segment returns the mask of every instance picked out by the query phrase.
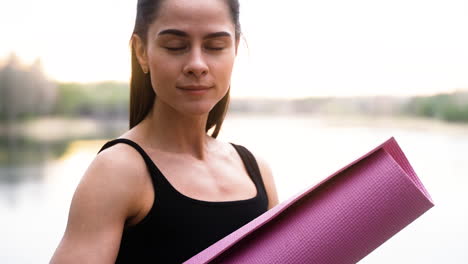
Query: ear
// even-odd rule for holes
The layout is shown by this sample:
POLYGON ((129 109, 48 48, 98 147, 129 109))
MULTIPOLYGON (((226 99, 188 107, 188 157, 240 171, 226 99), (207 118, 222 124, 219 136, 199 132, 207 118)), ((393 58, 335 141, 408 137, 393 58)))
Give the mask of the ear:
POLYGON ((137 34, 133 34, 132 39, 132 47, 134 48, 135 54, 142 70, 145 74, 149 71, 147 54, 146 47, 145 43, 143 41, 137 34))
POLYGON ((235 55, 237 56, 239 44, 240 42, 240 35, 237 39, 236 37, 235 44, 235 55))

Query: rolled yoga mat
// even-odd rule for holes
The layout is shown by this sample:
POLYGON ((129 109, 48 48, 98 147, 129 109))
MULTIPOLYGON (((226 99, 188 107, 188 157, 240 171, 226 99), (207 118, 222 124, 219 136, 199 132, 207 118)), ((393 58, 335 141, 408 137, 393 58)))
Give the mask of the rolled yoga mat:
POLYGON ((214 263, 240 263, 244 264, 277 263, 285 264, 292 263, 302 264, 306 263, 329 264, 337 264, 356 263, 424 213, 434 205, 430 196, 422 184, 394 138, 389 140, 327 178, 318 184, 278 205, 185 262, 187 264, 214 263))

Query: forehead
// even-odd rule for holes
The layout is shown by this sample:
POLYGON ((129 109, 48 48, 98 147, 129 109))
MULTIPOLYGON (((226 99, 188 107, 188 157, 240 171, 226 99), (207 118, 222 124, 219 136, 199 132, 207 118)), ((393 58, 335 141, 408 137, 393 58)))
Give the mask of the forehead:
POLYGON ((234 33, 235 27, 232 20, 227 3, 223 0, 167 0, 163 1, 155 21, 153 23, 154 30, 158 31, 170 28, 182 30, 188 33, 197 33, 199 32, 206 33, 218 31, 226 31, 234 33))

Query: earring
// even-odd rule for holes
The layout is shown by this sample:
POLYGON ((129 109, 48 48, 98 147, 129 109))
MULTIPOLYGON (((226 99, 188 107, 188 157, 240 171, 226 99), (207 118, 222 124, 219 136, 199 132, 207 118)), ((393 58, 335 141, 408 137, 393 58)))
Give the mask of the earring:
POLYGON ((148 69, 146 67, 142 67, 142 70, 144 74, 148 74, 148 69))

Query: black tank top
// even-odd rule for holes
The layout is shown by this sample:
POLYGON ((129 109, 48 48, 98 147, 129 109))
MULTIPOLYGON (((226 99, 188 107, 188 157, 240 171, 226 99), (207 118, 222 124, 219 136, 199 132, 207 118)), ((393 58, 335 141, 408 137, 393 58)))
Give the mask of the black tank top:
POLYGON ((184 262, 191 257, 252 220, 267 211, 268 200, 257 162, 252 154, 243 146, 232 144, 240 156, 248 173, 256 186, 257 192, 255 197, 244 200, 217 202, 204 201, 190 198, 177 191, 168 181, 144 150, 137 144, 130 140, 121 138, 107 142, 99 152, 118 143, 125 143, 136 149, 141 155, 145 162, 152 181, 155 192, 155 198, 152 207, 142 221, 135 225, 124 229, 116 263, 160 263, 167 264, 184 262))

